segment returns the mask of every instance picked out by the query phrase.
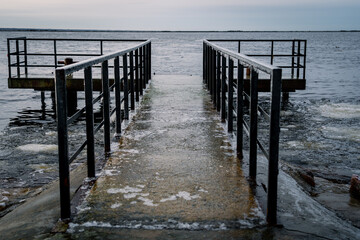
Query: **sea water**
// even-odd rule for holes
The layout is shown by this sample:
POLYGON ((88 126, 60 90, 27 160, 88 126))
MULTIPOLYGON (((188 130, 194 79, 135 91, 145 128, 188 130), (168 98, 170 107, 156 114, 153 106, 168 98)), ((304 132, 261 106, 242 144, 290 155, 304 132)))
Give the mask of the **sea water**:
MULTIPOLYGON (((6 39, 10 37, 59 38, 108 38, 145 39, 152 38, 152 74, 171 74, 202 75, 202 39, 208 38, 237 39, 307 39, 307 47, 306 90, 290 93, 290 103, 284 107, 281 116, 280 160, 312 170, 319 170, 341 175, 360 174, 359 162, 360 156, 360 32, 354 32, 35 32, 5 31, 0 33, 0 187, 31 187, 43 185, 57 176, 57 158, 55 148, 57 143, 56 128, 50 95, 46 93, 46 107, 42 110, 40 93, 33 90, 7 89, 7 52, 6 39)), ((69 129, 69 139, 75 140, 84 134, 83 125, 79 123, 69 129)), ((118 50, 107 48, 108 52, 118 50)), ((63 46, 77 48, 76 44, 71 46, 63 46)))

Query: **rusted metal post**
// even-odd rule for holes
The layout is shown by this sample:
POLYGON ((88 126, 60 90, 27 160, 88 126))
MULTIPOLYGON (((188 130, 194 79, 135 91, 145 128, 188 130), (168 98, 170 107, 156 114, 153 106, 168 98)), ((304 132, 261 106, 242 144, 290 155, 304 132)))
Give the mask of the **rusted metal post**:
POLYGON ((104 131, 104 147, 105 153, 109 153, 111 151, 110 132, 110 94, 109 87, 108 66, 108 62, 107 60, 103 62, 102 62, 101 66, 102 78, 103 101, 103 111, 104 131))
POLYGON ((94 129, 94 125, 93 102, 93 92, 92 71, 92 67, 88 67, 84 69, 85 95, 85 99, 86 105, 85 103, 86 111, 86 125, 87 147, 87 159, 88 177, 90 178, 95 177, 95 152, 94 129))
POLYGON ((64 70, 56 70, 55 80, 56 96, 56 101, 58 137, 58 145, 59 167, 59 174, 60 196, 60 203, 61 219, 65 220, 70 218, 71 213, 70 202, 70 187, 69 166, 68 143, 67 115, 67 110, 66 87, 66 79, 64 70))
POLYGON ((130 76, 130 100, 131 110, 135 110, 135 97, 134 80, 134 60, 133 51, 131 51, 129 56, 130 60, 129 66, 130 76))
POLYGON ((115 97, 116 117, 116 135, 115 135, 118 139, 121 135, 121 121, 122 123, 121 114, 121 102, 120 75, 120 61, 119 57, 116 57, 114 60, 114 71, 115 91, 115 97))
POLYGON ((277 224, 277 201, 278 179, 278 169, 279 147, 280 121, 281 87, 282 69, 277 69, 272 72, 271 78, 271 104, 270 125, 269 152, 268 180, 267 203, 267 220, 268 224, 273 225, 277 224))
POLYGON ((128 69, 127 58, 127 54, 126 54, 124 55, 123 56, 123 70, 124 88, 124 119, 129 119, 129 96, 128 79, 128 69))
POLYGON ((222 76, 221 83, 222 81, 221 88, 221 121, 224 122, 225 122, 226 116, 226 57, 224 56, 222 56, 222 76))
POLYGON ((244 72, 244 68, 240 63, 238 60, 237 84, 237 149, 237 155, 239 159, 243 158, 243 107, 243 93, 244 89, 243 84, 244 72))
POLYGON ((251 69, 250 91, 250 131, 249 129, 250 137, 249 141, 250 143, 249 164, 249 175, 252 179, 256 180, 257 164, 257 136, 258 120, 257 116, 258 106, 258 73, 253 69, 251 69))
POLYGON ((233 130, 233 84, 234 66, 234 61, 229 57, 228 63, 229 61, 228 76, 228 116, 228 132, 232 132, 233 130))

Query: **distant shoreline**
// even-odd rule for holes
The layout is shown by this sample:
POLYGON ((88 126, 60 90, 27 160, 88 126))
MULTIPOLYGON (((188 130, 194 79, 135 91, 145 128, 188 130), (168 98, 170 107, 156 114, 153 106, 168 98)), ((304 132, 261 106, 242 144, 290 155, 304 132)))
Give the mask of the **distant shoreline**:
POLYGON ((51 29, 31 28, 0 28, 0 31, 4 31, 3 32, 7 31, 36 32, 147 32, 152 33, 150 32, 161 33, 172 33, 170 32, 179 33, 189 33, 210 32, 360 32, 360 30, 307 30, 287 31, 283 30, 279 31, 264 30, 260 31, 254 31, 232 30, 226 30, 220 31, 222 30, 216 31, 218 30, 200 31, 195 31, 179 30, 175 31, 167 30, 108 30, 86 29, 51 29))

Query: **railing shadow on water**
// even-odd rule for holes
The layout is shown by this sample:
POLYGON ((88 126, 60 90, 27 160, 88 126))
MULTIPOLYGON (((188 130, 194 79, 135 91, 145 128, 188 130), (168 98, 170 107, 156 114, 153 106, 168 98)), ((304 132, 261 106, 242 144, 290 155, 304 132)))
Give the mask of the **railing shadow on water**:
POLYGON ((207 40, 203 40, 203 79, 213 100, 215 108, 219 111, 223 122, 227 122, 227 129, 229 133, 233 133, 235 128, 237 156, 241 159, 243 158, 243 131, 245 131, 249 137, 249 176, 252 181, 256 181, 257 169, 257 144, 260 148, 268 160, 267 206, 267 214, 266 218, 269 225, 276 225, 277 221, 277 201, 279 145, 281 94, 282 72, 281 68, 261 62, 249 56, 235 52, 219 46, 207 40), (258 80, 259 72, 265 73, 270 75, 271 87, 270 91, 271 97, 270 112, 269 114, 262 108, 258 106, 258 80), (268 152, 258 138, 258 110, 269 122, 268 152), (247 93, 244 89, 244 68, 250 69, 250 88, 247 93), (244 119, 244 99, 249 100, 250 119, 249 124, 244 119), (234 125, 234 117, 236 120, 236 125, 234 125))
POLYGON ((122 119, 129 119, 129 110, 135 110, 135 103, 143 95, 143 91, 151 77, 151 40, 147 40, 135 46, 116 52, 96 57, 69 65, 58 68, 55 71, 56 112, 57 113, 58 135, 59 168, 60 184, 60 197, 61 219, 65 220, 71 217, 69 165, 81 152, 87 146, 87 174, 89 178, 95 177, 95 155, 94 136, 103 126, 104 138, 104 150, 106 155, 110 152, 111 136, 111 129, 110 118, 115 112, 115 136, 119 137, 121 133, 121 127, 122 119), (85 106, 72 115, 68 117, 67 92, 67 80, 74 72, 83 71, 84 78, 85 106), (68 126, 85 114, 86 118, 86 139, 76 151, 71 156, 69 152, 68 126), (102 92, 97 97, 93 98, 93 80, 92 73, 94 66, 101 64, 102 92), (103 116, 103 120, 95 127, 93 105, 102 100, 103 116), (114 84, 110 86, 109 75, 109 61, 113 61, 114 84), (110 97, 110 92, 115 90, 115 106, 111 106, 110 97))

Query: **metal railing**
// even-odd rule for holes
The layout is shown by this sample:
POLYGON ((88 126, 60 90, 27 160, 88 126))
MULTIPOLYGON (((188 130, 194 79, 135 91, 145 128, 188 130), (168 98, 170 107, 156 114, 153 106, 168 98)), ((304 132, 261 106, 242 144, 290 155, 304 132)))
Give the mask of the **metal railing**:
POLYGON ((267 196, 267 222, 272 225, 276 224, 277 204, 278 153, 279 153, 280 112, 281 92, 282 69, 278 67, 261 62, 251 57, 225 49, 206 40, 203 40, 203 79, 210 93, 216 109, 220 112, 222 121, 227 121, 228 132, 232 133, 236 127, 237 156, 243 159, 243 131, 245 131, 249 137, 249 175, 251 179, 256 180, 257 166, 257 144, 261 148, 269 162, 268 171, 267 196), (271 85, 271 95, 270 114, 266 113, 263 109, 258 107, 258 79, 259 71, 270 75, 271 85), (262 113, 269 122, 269 136, 268 151, 259 140, 257 135, 258 129, 258 110, 262 113), (250 77, 250 89, 249 96, 244 90, 244 68, 249 68, 251 72, 250 77), (250 117, 249 124, 245 121, 243 108, 244 104, 244 98, 250 102, 249 113, 250 117), (234 118, 236 118, 236 125, 234 125, 234 118))
POLYGON ((93 39, 71 38, 33 38, 20 37, 16 38, 8 38, 7 41, 8 70, 9 78, 15 77, 19 78, 23 75, 28 78, 29 68, 55 68, 63 66, 58 60, 62 60, 69 57, 89 57, 100 56, 104 54, 105 48, 104 44, 107 44, 119 42, 142 42, 147 41, 142 39, 93 39), (59 47, 62 44, 71 44, 76 42, 87 43, 93 43, 99 46, 91 46, 95 49, 91 51, 83 46, 71 52, 64 52, 64 48, 59 47), (33 45, 35 49, 40 49, 38 44, 45 44, 49 50, 38 52, 31 52, 33 45), (47 60, 46 63, 38 63, 38 59, 32 60, 35 57, 48 58, 53 60, 47 60), (13 70, 16 71, 16 75, 12 76, 13 70), (82 53, 78 52, 79 50, 83 50, 82 53))
POLYGON ((267 40, 249 39, 211 39, 210 42, 235 43, 237 44, 236 48, 238 53, 244 52, 244 48, 245 50, 250 52, 244 53, 248 56, 251 57, 269 59, 268 61, 271 65, 275 64, 279 67, 283 69, 291 69, 290 76, 291 79, 306 79, 306 58, 307 40, 291 39, 292 40, 286 39, 271 39, 267 40), (242 47, 242 43, 243 45, 247 44, 252 45, 261 44, 261 50, 258 54, 254 49, 250 50, 249 51, 249 47, 242 47), (277 59, 281 62, 280 64, 274 63, 277 59), (282 61, 279 59, 287 59, 282 61), (286 44, 286 47, 282 46, 286 44), (291 51, 287 51, 288 48, 291 51))
POLYGON ((116 119, 115 124, 117 137, 121 134, 121 120, 129 118, 129 108, 134 111, 135 107, 135 101, 139 101, 139 95, 143 95, 143 90, 151 77, 151 40, 146 41, 130 48, 109 54, 93 58, 62 67, 56 69, 55 82, 56 104, 58 131, 59 172, 60 178, 60 191, 61 219, 69 219, 71 214, 70 196, 69 164, 78 156, 83 149, 87 146, 87 159, 88 177, 95 177, 95 143, 94 136, 103 126, 104 130, 104 143, 105 153, 109 153, 111 140, 110 117, 116 112, 116 119), (84 71, 85 98, 85 107, 81 109, 68 118, 67 110, 67 91, 66 84, 68 77, 72 74, 82 70, 84 71), (69 157, 68 129, 68 125, 72 123, 85 113, 86 117, 86 139, 73 154, 69 157), (98 64, 101 64, 102 93, 93 99, 93 82, 92 73, 93 67, 98 64), (103 110, 103 121, 94 127, 94 120, 93 105, 102 99, 103 110), (109 87, 109 61, 113 61, 114 65, 114 84, 109 87), (112 107, 110 101, 110 91, 115 90, 115 106, 112 107), (120 85, 123 85, 123 91, 121 91, 120 85), (124 110, 120 109, 123 103, 124 110))

